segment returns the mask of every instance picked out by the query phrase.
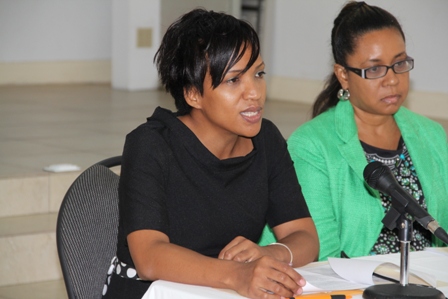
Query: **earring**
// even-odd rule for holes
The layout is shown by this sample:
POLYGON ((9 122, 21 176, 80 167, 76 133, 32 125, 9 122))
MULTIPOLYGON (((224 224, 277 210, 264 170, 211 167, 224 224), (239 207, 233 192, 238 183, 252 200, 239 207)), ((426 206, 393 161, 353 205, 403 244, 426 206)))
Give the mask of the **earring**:
POLYGON ((338 99, 342 101, 343 100, 348 100, 350 97, 350 93, 348 89, 344 89, 342 88, 338 91, 337 95, 338 99))

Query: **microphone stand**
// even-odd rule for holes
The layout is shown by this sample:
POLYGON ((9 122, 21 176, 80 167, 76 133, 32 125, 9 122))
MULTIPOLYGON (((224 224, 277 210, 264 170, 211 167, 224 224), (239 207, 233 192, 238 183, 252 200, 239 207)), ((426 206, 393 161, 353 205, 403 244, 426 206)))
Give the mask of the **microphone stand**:
POLYGON ((392 206, 382 221, 387 228, 391 230, 397 227, 400 244, 400 284, 386 284, 370 286, 364 290, 362 297, 365 299, 408 299, 414 298, 419 299, 445 299, 444 294, 435 288, 408 284, 409 278, 408 268, 409 264, 410 240, 411 240, 413 231, 412 226, 412 221, 407 218, 405 213, 404 206, 392 198, 392 206))

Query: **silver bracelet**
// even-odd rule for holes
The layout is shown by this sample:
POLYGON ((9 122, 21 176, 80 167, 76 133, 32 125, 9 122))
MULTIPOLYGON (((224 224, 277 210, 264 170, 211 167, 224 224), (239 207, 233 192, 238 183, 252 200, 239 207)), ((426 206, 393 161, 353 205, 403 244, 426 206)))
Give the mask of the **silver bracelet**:
POLYGON ((274 245, 279 245, 284 247, 289 251, 290 255, 290 260, 289 265, 292 266, 293 264, 293 254, 289 247, 286 245, 282 243, 272 243, 267 246, 274 245))

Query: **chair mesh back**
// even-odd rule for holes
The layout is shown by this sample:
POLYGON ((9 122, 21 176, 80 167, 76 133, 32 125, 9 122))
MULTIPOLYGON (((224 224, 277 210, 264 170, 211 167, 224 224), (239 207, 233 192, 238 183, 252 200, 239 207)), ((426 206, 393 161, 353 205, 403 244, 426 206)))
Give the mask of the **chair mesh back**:
POLYGON ((82 173, 74 182, 65 195, 58 215, 57 230, 57 243, 59 258, 69 298, 101 298, 108 268, 116 250, 118 227, 118 186, 119 176, 103 165, 93 165, 82 173))

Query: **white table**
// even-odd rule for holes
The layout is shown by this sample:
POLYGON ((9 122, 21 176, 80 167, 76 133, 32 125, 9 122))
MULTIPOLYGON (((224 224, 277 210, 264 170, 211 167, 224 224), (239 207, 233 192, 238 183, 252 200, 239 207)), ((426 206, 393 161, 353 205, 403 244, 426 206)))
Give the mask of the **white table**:
MULTIPOLYGON (((186 299, 202 299, 206 298, 221 299, 241 299, 245 298, 231 290, 219 289, 201 286, 190 285, 160 280, 154 281, 142 299, 175 299, 179 298, 186 299)), ((438 248, 433 252, 429 251, 419 252, 411 252, 410 257, 410 271, 415 270, 432 274, 436 276, 437 280, 437 289, 444 293, 445 297, 448 297, 448 248, 438 248)), ((363 257, 360 259, 375 260, 386 262, 391 262, 399 265, 400 261, 399 253, 398 254, 384 255, 363 257)), ((312 270, 317 264, 321 265, 324 263, 313 263, 302 268, 308 270, 312 270)), ((359 296, 353 296, 354 299, 363 297, 359 296)), ((300 267, 298 271, 300 274, 300 267)))

